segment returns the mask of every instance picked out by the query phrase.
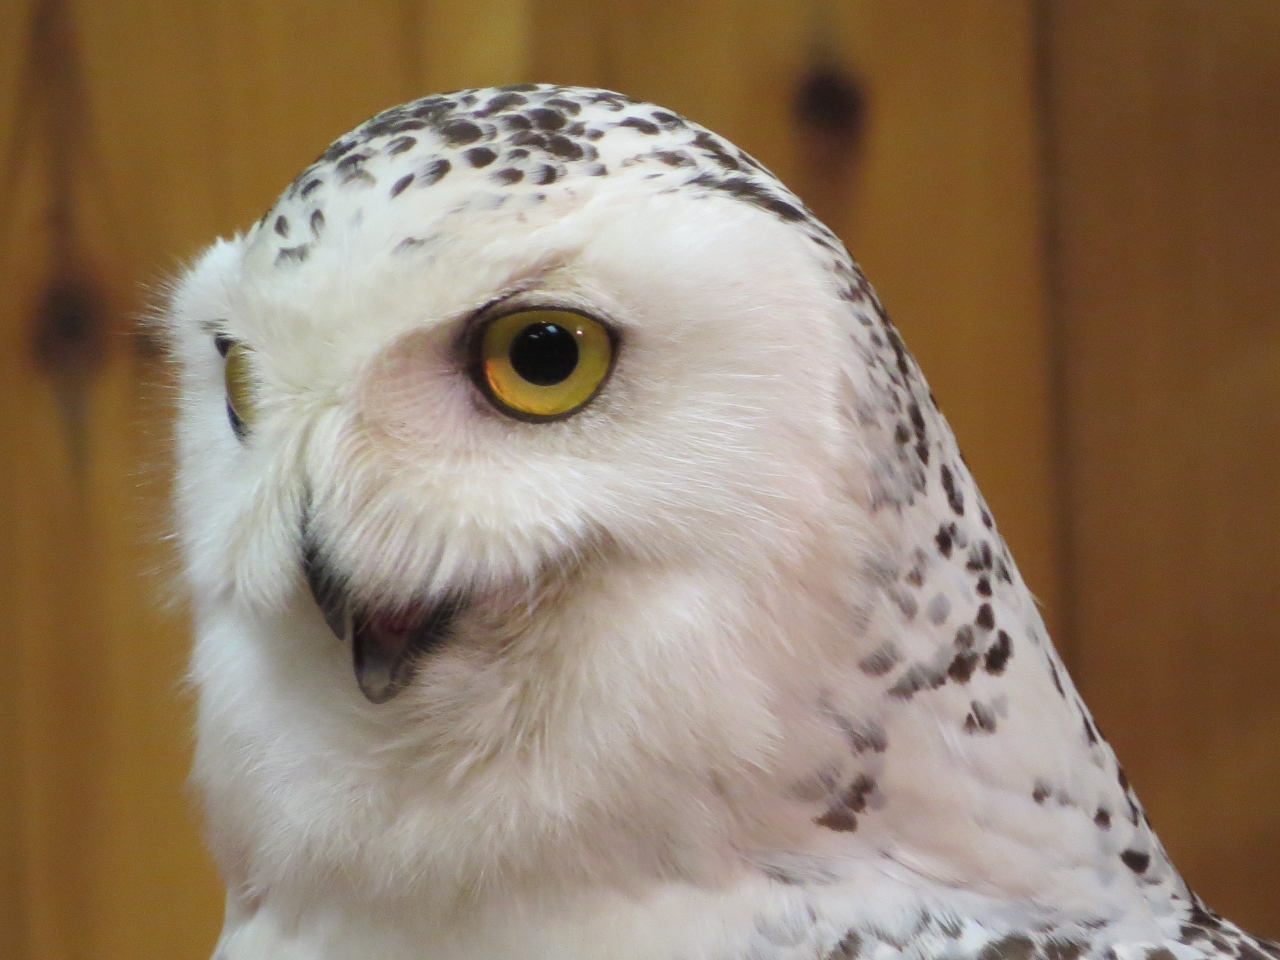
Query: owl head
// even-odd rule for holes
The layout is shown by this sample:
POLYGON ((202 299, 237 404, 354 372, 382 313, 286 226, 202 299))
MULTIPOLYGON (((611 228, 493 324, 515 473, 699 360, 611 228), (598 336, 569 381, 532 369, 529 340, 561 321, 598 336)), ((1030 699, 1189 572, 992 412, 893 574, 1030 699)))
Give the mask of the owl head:
POLYGON ((976 877, 993 890, 1061 889, 1083 898, 1093 875, 1056 869, 1086 846, 1085 862, 1141 843, 1152 884, 1172 877, 1136 814, 1129 823, 1113 760, 1053 655, 1036 611, 909 353, 840 243, 759 163, 714 134, 665 110, 604 91, 529 85, 429 97, 385 112, 332 144, 248 233, 216 244, 176 283, 166 321, 181 378, 176 509, 197 633, 192 673, 200 698, 195 779, 206 800, 212 844, 233 886, 299 897, 478 899, 497 892, 672 880, 716 883, 749 869, 777 880, 872 871, 879 889, 976 877), (979 808, 988 792, 1019 797, 1004 819, 1038 853, 1016 864, 1009 845, 985 843, 979 808), (1085 818, 1052 817, 1039 792, 1063 786, 1085 818), (1093 812, 1105 807, 1117 826, 1099 841, 1093 812))

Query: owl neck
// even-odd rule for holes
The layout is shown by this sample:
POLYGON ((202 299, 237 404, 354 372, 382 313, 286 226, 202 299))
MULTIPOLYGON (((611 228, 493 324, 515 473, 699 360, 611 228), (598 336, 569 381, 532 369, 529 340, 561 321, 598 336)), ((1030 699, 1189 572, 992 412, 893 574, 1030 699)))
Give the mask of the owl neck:
MULTIPOLYGON (((851 332, 867 363, 850 373, 848 493, 852 519, 843 520, 835 503, 832 520, 815 538, 815 556, 831 538, 863 545, 836 563, 817 563, 779 590, 792 603, 830 603, 840 611, 830 626, 808 711, 831 725, 830 748, 821 758, 806 750, 814 732, 799 724, 785 750, 809 766, 789 787, 810 830, 790 864, 869 864, 946 889, 979 891, 998 900, 1054 903, 1082 915, 1124 909, 1149 911, 1185 892, 1129 785, 1055 651, 1034 602, 926 384, 884 314, 863 304, 869 313, 851 332), (826 596, 812 586, 826 577, 835 580, 826 596)), ((816 629, 797 616, 783 627, 791 644, 801 645, 797 634, 816 629)), ((790 691, 800 712, 806 692, 790 691)))

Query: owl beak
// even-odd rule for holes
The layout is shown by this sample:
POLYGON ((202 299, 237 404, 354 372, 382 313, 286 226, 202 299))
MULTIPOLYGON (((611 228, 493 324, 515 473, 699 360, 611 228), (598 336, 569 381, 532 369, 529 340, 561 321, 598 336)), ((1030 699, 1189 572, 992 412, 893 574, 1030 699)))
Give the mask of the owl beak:
POLYGON ((373 704, 382 704, 392 699, 410 683, 423 656, 445 640, 462 604, 455 598, 445 597, 435 602, 392 611, 360 610, 342 587, 342 580, 324 563, 322 553, 313 539, 304 536, 303 568, 312 596, 334 635, 351 645, 355 679, 363 695, 373 704))
POLYGON ((410 682, 423 655, 444 642, 457 612, 458 604, 450 599, 432 606, 394 614, 358 614, 353 617, 351 630, 354 672, 358 685, 367 699, 376 704, 384 703, 400 692, 410 682))

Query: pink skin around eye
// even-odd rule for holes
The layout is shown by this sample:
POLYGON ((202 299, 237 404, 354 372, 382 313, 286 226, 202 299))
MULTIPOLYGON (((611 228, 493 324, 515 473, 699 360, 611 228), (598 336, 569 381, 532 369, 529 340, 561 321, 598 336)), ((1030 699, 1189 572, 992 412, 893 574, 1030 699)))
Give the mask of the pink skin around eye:
POLYGON ((452 444, 463 438, 449 435, 451 428, 456 429, 467 423, 474 400, 474 388, 459 368, 442 332, 436 329, 421 329, 401 336, 381 350, 362 375, 356 391, 356 399, 363 423, 368 429, 367 439, 377 446, 415 456, 430 456, 433 449, 452 444))

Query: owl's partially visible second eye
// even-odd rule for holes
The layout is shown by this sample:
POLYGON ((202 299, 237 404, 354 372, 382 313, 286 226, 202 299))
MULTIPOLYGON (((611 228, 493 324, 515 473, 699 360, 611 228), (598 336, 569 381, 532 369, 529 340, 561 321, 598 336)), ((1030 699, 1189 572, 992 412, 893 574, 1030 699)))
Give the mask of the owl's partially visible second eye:
POLYGON ((217 348, 224 358, 224 380, 228 418, 237 437, 244 440, 254 419, 255 410, 252 375, 248 358, 250 351, 248 347, 223 335, 219 335, 214 339, 217 348))
POLYGON ((478 385, 500 411, 518 419, 541 422, 567 417, 583 408, 597 393, 611 369, 614 350, 610 333, 598 320, 567 310, 538 309, 505 314, 485 323, 476 334, 475 346, 478 385))

